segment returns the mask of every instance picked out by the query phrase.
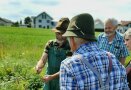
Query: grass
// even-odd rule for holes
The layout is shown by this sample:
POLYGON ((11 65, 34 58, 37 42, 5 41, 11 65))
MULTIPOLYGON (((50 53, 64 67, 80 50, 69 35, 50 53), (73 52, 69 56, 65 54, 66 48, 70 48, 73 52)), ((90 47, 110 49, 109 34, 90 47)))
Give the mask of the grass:
MULTIPOLYGON (((36 79, 35 78, 31 79, 29 78, 37 75, 34 75, 34 71, 31 69, 34 67, 41 56, 44 48, 44 46, 49 39, 53 39, 55 36, 53 32, 52 34, 52 31, 48 29, 43 29, 25 28, 7 27, 0 27, 0 78, 4 78, 6 78, 2 80, 0 79, 0 83, 5 82, 5 83, 9 82, 6 86, 4 84, 0 84, 0 89, 4 90, 9 89, 15 90, 13 89, 14 87, 15 89, 16 90, 24 90, 26 86, 24 86, 24 84, 28 85, 29 81, 32 80, 32 81, 36 79), (21 80, 23 79, 18 79, 22 82, 24 82, 20 85, 17 84, 19 83, 15 83, 15 85, 13 85, 14 81, 16 82, 16 80, 13 80, 13 82, 10 82, 8 79, 11 77, 16 78, 16 76, 25 78, 27 79, 21 80), (7 78, 7 81, 4 80, 6 80, 7 78)), ((43 69, 43 72, 41 73, 41 77, 42 75, 45 71, 43 69)), ((33 83, 37 81, 32 82, 33 83)))
POLYGON ((0 42, 0 60, 16 62, 20 62, 18 63, 25 62, 30 64, 27 66, 33 66, 35 65, 37 60, 39 59, 42 54, 44 46, 49 39, 53 39, 54 37, 54 32, 53 34, 51 30, 36 29, 24 28, 7 27, 0 27, 0 39, 1 37, 0 42), (8 60, 9 59, 11 60, 8 60))
POLYGON ((13 56, 19 57, 18 54, 21 55, 25 55, 29 56, 26 54, 33 54, 35 52, 36 52, 35 54, 39 54, 43 51, 40 50, 43 50, 45 43, 50 39, 54 38, 54 33, 51 33, 51 30, 34 29, 26 28, 20 28, 4 27, 0 27, 0 46, 1 50, 0 55, 1 55, 0 57, 2 58, 6 56, 11 56, 15 57, 13 56))

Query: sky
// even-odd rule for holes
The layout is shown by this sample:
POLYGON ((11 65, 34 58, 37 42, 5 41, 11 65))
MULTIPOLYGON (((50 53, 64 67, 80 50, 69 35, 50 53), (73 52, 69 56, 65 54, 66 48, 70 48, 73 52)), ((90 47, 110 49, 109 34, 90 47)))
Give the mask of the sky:
POLYGON ((70 20, 73 16, 83 13, 88 13, 92 15, 94 19, 99 19, 103 21, 104 21, 109 18, 114 18, 118 20, 119 21, 124 20, 128 21, 130 20, 131 22, 131 0, 0 0, 0 17, 8 19, 13 21, 17 21, 24 20, 24 18, 28 16, 30 17, 32 16, 36 16, 41 13, 44 12, 48 13, 54 20, 55 21, 59 20, 62 17, 69 17, 70 20))

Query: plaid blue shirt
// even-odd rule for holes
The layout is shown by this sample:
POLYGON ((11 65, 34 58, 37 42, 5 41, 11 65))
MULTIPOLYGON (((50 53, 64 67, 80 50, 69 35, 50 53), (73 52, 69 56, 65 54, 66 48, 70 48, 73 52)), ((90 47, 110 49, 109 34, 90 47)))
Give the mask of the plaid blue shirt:
POLYGON ((98 44, 99 48, 100 48, 109 52, 113 53, 119 61, 121 57, 122 58, 126 58, 129 54, 129 53, 124 43, 124 40, 122 36, 117 32, 116 33, 115 37, 111 43, 109 43, 108 38, 105 34, 105 33, 100 34, 98 37, 98 44))
MULTIPOLYGON (((101 76, 103 83, 105 83, 108 77, 109 62, 107 52, 102 50, 97 47, 96 42, 90 42, 83 44, 74 52, 73 56, 68 58, 63 61, 62 61, 60 69, 60 89, 63 90, 100 90, 100 85, 99 81, 97 77, 91 70, 91 69, 82 62, 81 58, 78 57, 78 55, 82 55, 82 59, 84 57, 93 67, 97 69, 101 76)), ((109 86, 110 90, 124 90, 126 89, 124 88, 128 88, 126 73, 126 71, 123 65, 122 66, 118 60, 116 60, 115 56, 111 54, 112 64, 112 70, 110 74, 110 79, 109 86)))

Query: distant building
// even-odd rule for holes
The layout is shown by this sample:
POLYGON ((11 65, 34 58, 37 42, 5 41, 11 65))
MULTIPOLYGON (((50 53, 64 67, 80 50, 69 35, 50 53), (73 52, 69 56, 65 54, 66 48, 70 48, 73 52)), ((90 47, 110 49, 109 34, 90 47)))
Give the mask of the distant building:
POLYGON ((27 28, 28 24, 20 24, 19 27, 26 28, 27 28))
POLYGON ((0 17, 0 26, 10 26, 14 23, 12 21, 7 19, 3 18, 0 17))
POLYGON ((122 33, 123 35, 127 30, 129 28, 131 28, 131 21, 121 21, 118 25, 118 32, 122 33))
POLYGON ((52 17, 45 12, 43 12, 41 13, 35 17, 32 16, 31 19, 32 21, 31 26, 35 28, 46 28, 47 29, 54 28, 56 24, 56 22, 54 22, 52 17))
POLYGON ((99 19, 97 19, 93 22, 95 22, 95 31, 102 32, 104 31, 104 23, 99 19))

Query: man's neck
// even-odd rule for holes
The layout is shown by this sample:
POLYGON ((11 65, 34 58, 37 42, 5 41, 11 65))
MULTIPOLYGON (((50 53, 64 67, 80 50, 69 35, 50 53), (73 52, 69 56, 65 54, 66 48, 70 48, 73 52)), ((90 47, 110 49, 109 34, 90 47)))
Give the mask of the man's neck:
POLYGON ((116 34, 115 32, 114 34, 108 37, 109 42, 112 42, 116 34))
POLYGON ((59 45, 60 48, 66 41, 63 40, 63 41, 56 40, 56 41, 59 45))

